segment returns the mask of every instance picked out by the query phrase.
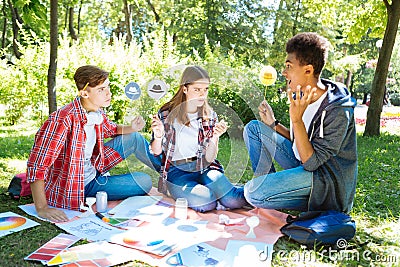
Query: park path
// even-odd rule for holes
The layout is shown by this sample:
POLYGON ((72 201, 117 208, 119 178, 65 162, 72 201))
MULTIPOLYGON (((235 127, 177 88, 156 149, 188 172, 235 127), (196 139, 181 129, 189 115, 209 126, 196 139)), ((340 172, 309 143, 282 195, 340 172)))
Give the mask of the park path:
MULTIPOLYGON (((388 132, 392 134, 400 135, 400 106, 383 106, 381 117, 381 132, 388 132)), ((355 109, 355 117, 357 125, 357 132, 363 132, 365 127, 365 122, 367 115, 368 110, 368 106, 364 105, 357 105, 355 109)))

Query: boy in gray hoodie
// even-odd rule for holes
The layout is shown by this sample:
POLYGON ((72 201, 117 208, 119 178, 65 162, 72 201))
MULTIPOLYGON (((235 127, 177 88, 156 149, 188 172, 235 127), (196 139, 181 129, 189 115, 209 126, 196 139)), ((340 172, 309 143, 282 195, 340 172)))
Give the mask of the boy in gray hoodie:
POLYGON ((356 103, 344 85, 319 78, 327 58, 329 43, 327 39, 315 33, 299 33, 288 41, 286 45, 287 56, 283 73, 288 82, 288 88, 290 127, 286 128, 275 118, 273 110, 265 100, 258 106, 261 121, 254 120, 247 124, 244 131, 244 138, 250 157, 255 178, 245 184, 245 196, 248 202, 256 207, 274 209, 290 209, 303 211, 322 210, 335 210, 348 213, 352 208, 355 191, 357 175, 357 155, 356 132, 354 116, 354 109, 356 103), (273 160, 279 164, 284 170, 276 173, 273 160))

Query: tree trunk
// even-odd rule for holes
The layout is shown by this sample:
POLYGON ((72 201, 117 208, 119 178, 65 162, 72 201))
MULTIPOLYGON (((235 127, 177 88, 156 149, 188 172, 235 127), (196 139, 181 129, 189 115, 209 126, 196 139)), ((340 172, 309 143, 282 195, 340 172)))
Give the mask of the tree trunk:
POLYGON ((160 17, 156 10, 154 5, 152 4, 150 0, 146 0, 147 3, 151 9, 153 13, 155 18, 155 22, 158 23, 160 21, 160 17))
POLYGON ((47 84, 48 90, 48 94, 49 114, 57 110, 56 93, 56 78, 57 64, 58 42, 58 0, 50 0, 50 59, 48 71, 48 79, 47 84))
POLYGON ((17 11, 14 7, 11 0, 8 0, 8 4, 11 11, 12 17, 12 21, 13 39, 13 47, 14 55, 19 59, 20 59, 22 55, 19 50, 18 45, 18 39, 19 27, 17 22, 19 17, 17 13, 17 11))
POLYGON ((279 37, 276 36, 277 31, 278 33, 279 26, 281 23, 281 16, 279 12, 277 11, 281 11, 284 3, 284 0, 280 0, 279 2, 279 6, 275 15, 276 16, 274 22, 273 35, 273 39, 272 44, 276 44, 275 43, 279 37))
POLYGON ((83 1, 84 0, 81 0, 80 3, 79 9, 78 12, 78 20, 77 25, 78 35, 80 34, 81 16, 83 1))
POLYGON ((292 32, 292 36, 295 36, 297 33, 297 23, 301 7, 301 0, 298 0, 297 2, 295 13, 295 23, 293 23, 292 32))
POLYGON ((64 24, 63 29, 67 29, 69 14, 69 12, 68 7, 65 12, 64 20, 64 24))
POLYGON ((362 104, 366 104, 368 99, 368 93, 364 93, 363 96, 362 104))
POLYGON ((352 73, 349 69, 347 72, 346 81, 345 79, 346 88, 348 88, 349 90, 350 86, 352 79, 352 73))
POLYGON ((363 136, 380 136, 380 118, 382 110, 386 81, 391 57, 394 46, 400 18, 400 0, 393 0, 391 5, 385 0, 383 0, 387 9, 388 17, 382 47, 380 50, 377 65, 372 84, 371 93, 371 99, 367 114, 367 118, 365 130, 363 136))
POLYGON ((6 2, 7 1, 3 0, 3 4, 2 11, 4 17, 3 21, 3 25, 2 40, 2 48, 3 50, 6 46, 7 27, 7 17, 6 6, 6 2))
POLYGON ((126 43, 129 45, 131 42, 133 38, 132 25, 132 9, 131 5, 128 4, 127 0, 124 0, 124 10, 125 18, 126 34, 126 43))
POLYGON ((74 29, 74 7, 69 7, 69 31, 70 35, 73 40, 77 40, 78 39, 76 33, 74 29))

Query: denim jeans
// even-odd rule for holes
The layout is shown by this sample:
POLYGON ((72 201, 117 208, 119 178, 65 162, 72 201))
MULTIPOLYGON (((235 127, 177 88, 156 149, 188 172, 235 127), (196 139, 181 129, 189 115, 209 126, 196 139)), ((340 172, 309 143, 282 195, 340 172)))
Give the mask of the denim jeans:
POLYGON ((209 211, 215 209, 218 201, 225 207, 230 209, 241 208, 247 203, 244 197, 244 192, 243 187, 234 186, 223 173, 217 170, 207 169, 202 172, 196 171, 195 172, 196 162, 191 162, 176 166, 171 165, 168 172, 167 185, 169 192, 174 199, 179 198, 186 198, 188 202, 188 206, 196 211, 203 212, 209 211))
MULTIPOLYGON (((100 175, 100 172, 90 183, 85 186, 85 197, 94 197, 98 191, 106 191, 108 196, 108 200, 115 200, 124 199, 131 196, 144 195, 150 191, 152 187, 152 181, 150 176, 144 173, 137 172, 118 175, 100 175)), ((161 162, 160 158, 152 155, 149 150, 149 142, 139 133, 135 132, 135 133, 117 136, 106 143, 105 146, 111 147, 119 153, 123 159, 125 159, 132 154, 133 154, 142 162, 154 170, 159 171, 161 162)))
POLYGON ((301 165, 301 162, 296 158, 292 149, 292 142, 279 134, 270 127, 259 121, 253 120, 246 125, 243 133, 246 146, 248 150, 253 170, 256 177, 246 183, 244 190, 246 199, 249 203, 256 207, 274 209, 280 209, 307 210, 309 197, 311 192, 313 173, 305 170, 301 165), (274 160, 285 170, 276 173, 273 161, 274 160))

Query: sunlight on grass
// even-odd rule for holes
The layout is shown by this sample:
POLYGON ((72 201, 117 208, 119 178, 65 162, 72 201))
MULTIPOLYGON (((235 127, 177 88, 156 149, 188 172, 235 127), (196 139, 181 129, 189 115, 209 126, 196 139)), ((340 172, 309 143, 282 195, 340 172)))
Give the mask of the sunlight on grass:
POLYGON ((11 135, 17 136, 29 136, 36 133, 38 129, 38 127, 30 124, 28 123, 19 123, 15 125, 9 126, 5 126, 0 120, 0 136, 1 138, 6 137, 13 136, 11 135))
POLYGON ((8 167, 12 169, 18 170, 22 172, 25 171, 26 167, 26 160, 12 159, 7 162, 8 167))

